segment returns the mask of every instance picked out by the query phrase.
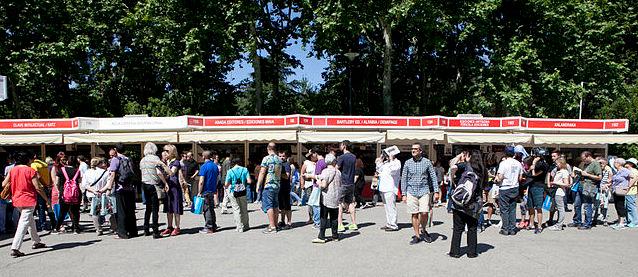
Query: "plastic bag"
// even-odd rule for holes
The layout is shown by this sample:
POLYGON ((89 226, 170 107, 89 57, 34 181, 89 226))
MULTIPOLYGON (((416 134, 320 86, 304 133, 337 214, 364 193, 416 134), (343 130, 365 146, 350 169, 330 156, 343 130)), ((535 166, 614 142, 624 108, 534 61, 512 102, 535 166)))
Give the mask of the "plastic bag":
POLYGON ((202 214, 203 210, 204 200, 202 197, 196 196, 194 199, 192 207, 192 212, 195 214, 202 214))
POLYGON ((549 196, 546 196, 544 201, 543 204, 542 208, 547 211, 550 211, 552 204, 552 197, 548 195, 549 196))

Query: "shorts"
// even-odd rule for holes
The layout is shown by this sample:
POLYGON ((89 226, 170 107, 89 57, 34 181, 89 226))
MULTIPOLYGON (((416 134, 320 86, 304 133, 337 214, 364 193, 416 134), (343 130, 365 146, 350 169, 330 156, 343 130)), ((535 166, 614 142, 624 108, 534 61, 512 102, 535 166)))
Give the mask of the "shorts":
POLYGON ((343 185, 345 186, 341 186, 340 190, 339 199, 339 203, 344 204, 350 204, 355 202, 355 186, 353 185, 343 185))
POLYGON ((529 209, 542 209, 543 204, 544 200, 544 188, 541 186, 531 186, 528 188, 527 207, 529 209))
POLYGON ((290 193, 291 189, 290 185, 282 184, 279 189, 278 198, 278 202, 280 210, 286 211, 290 211, 291 209, 291 200, 290 193))
POLYGON ((278 198, 279 189, 274 188, 270 187, 268 187, 263 190, 262 195, 262 200, 261 198, 262 204, 262 209, 265 214, 270 209, 278 209, 279 207, 279 202, 278 204, 279 196, 278 198))
POLYGON ((408 194, 407 197, 407 210, 409 214, 428 213, 432 208, 432 194, 428 193, 420 197, 418 197, 408 194))

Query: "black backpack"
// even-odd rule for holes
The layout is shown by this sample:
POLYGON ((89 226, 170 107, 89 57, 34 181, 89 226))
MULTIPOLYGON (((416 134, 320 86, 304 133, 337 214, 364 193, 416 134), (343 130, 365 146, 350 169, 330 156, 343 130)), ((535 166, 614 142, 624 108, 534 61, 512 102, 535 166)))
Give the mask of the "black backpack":
POLYGON ((478 176, 468 167, 462 175, 458 183, 454 189, 450 198, 455 204, 461 207, 468 207, 472 202, 474 198, 475 194, 476 188, 479 184, 478 180, 478 176))
POLYGON ((126 186, 130 186, 132 182, 135 177, 135 174, 132 167, 130 159, 126 157, 116 157, 119 161, 119 165, 117 171, 117 180, 119 184, 122 184, 126 186))

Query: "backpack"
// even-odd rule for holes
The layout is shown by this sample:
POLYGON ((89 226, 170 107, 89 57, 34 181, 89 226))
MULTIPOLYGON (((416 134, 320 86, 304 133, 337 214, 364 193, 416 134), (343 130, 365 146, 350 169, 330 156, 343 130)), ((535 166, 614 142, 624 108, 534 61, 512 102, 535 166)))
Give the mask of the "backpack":
POLYGON ((127 186, 131 184, 132 180, 135 178, 135 174, 132 167, 130 160, 130 159, 126 158, 118 157, 117 158, 119 161, 119 165, 117 169, 117 180, 119 184, 122 184, 127 186))
POLYGON ((76 181, 81 171, 78 169, 72 179, 69 178, 66 170, 66 166, 61 169, 66 180, 63 185, 63 199, 65 203, 72 204, 79 204, 81 199, 80 196, 80 190, 78 185, 76 181))
POLYGON ((473 200, 476 186, 478 185, 478 177, 473 171, 468 168, 462 175, 452 193, 451 197, 450 197, 455 204, 462 207, 467 207, 473 200))

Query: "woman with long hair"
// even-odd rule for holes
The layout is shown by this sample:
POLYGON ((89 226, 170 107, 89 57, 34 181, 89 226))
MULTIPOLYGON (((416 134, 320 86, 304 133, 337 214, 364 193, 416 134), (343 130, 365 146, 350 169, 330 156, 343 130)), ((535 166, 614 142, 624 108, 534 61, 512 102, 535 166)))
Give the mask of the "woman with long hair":
POLYGON ((169 172, 168 186, 165 188, 167 196, 167 222, 168 226, 166 230, 162 232, 162 235, 176 236, 180 234, 180 217, 183 213, 183 201, 184 201, 182 189, 180 182, 184 180, 184 177, 181 168, 180 157, 177 152, 175 145, 169 144, 164 146, 163 150, 167 153, 169 172), (175 222, 175 226, 173 228, 173 222, 175 222))
POLYGON ((467 254, 468 258, 474 258, 478 256, 477 249, 477 235, 478 219, 482 211, 482 196, 481 192, 487 176, 486 170, 483 164, 481 152, 477 150, 474 150, 467 154, 465 160, 468 161, 465 169, 458 182, 454 184, 453 193, 458 186, 465 185, 469 182, 473 183, 470 199, 467 203, 461 205, 453 201, 452 207, 453 211, 453 232, 450 251, 448 254, 450 257, 457 258, 461 257, 460 247, 461 236, 467 225, 467 254))
POLYGON ((75 180, 76 189, 79 191, 80 189, 79 185, 82 178, 79 173, 78 162, 74 156, 67 156, 61 151, 56 158, 52 173, 52 179, 57 188, 59 195, 58 200, 60 208, 54 232, 66 231, 59 229, 69 213, 72 223, 71 229, 75 235, 80 232, 79 218, 80 216, 80 198, 74 199, 65 195, 65 182, 75 180))

